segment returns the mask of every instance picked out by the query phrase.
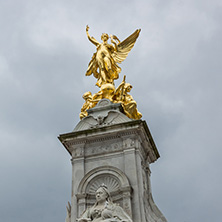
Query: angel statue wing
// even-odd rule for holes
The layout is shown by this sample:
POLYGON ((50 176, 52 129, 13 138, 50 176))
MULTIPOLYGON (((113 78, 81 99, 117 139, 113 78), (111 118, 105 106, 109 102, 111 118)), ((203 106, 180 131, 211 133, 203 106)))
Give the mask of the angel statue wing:
POLYGON ((116 49, 112 54, 112 56, 114 60, 116 63, 120 63, 124 61, 133 47, 138 37, 141 30, 142 29, 137 29, 136 31, 127 38, 121 42, 120 42, 116 45, 116 49))

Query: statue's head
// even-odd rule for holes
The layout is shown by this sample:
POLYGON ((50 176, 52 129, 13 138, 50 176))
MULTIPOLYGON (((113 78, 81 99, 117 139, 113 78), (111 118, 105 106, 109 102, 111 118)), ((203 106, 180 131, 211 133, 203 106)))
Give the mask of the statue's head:
POLYGON ((87 99, 92 97, 92 95, 90 91, 89 91, 85 93, 84 93, 82 97, 84 100, 88 100, 87 99))
POLYGON ((98 189, 96 191, 96 200, 97 204, 99 202, 107 201, 109 202, 111 201, 110 196, 110 194, 106 185, 105 184, 101 184, 103 185, 100 185, 98 189))
POLYGON ((126 92, 130 92, 132 88, 132 85, 128 83, 127 82, 124 86, 124 88, 126 92))
POLYGON ((106 33, 103 33, 101 36, 101 40, 104 41, 108 41, 109 37, 110 36, 106 33))

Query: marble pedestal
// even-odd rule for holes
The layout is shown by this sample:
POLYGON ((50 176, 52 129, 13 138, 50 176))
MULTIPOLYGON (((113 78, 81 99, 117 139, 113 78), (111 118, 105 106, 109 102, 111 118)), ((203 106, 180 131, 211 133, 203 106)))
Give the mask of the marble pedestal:
POLYGON ((123 114, 121 105, 111 103, 108 99, 103 99, 92 109, 88 110, 89 115, 79 122, 75 129, 70 133, 60 135, 59 139, 70 154, 72 158, 72 185, 71 208, 71 222, 75 222, 82 212, 88 207, 92 205, 95 201, 94 195, 97 188, 103 183, 107 185, 112 197, 114 203, 119 203, 126 212, 130 215, 134 222, 166 222, 165 218, 153 201, 150 183, 150 170, 149 165, 154 162, 159 158, 159 154, 151 135, 146 122, 141 120, 131 120, 123 114))

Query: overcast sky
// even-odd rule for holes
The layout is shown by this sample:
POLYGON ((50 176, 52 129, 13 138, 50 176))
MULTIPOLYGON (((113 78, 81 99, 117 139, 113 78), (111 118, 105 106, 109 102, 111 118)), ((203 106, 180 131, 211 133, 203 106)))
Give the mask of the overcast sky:
POLYGON ((0 221, 9 222, 58 222, 65 221, 66 211, 65 206, 71 197, 71 169, 70 156, 57 139, 58 135, 72 131, 79 120, 78 116, 83 103, 82 94, 87 91, 94 93, 98 91, 95 78, 84 76, 95 47, 88 40, 85 33, 85 25, 90 25, 89 33, 99 40, 101 33, 116 34, 121 41, 138 28, 143 29, 134 47, 127 58, 121 65, 120 82, 124 74, 133 86, 131 93, 138 104, 138 108, 147 122, 161 156, 151 167, 152 173, 151 181, 154 200, 169 222, 221 222, 222 202, 221 188, 222 184, 222 145, 221 141, 222 123, 222 25, 222 0, 139 0, 135 1, 127 0, 112 1, 100 0, 87 1, 61 0, 0 0, 0 153, 0 221))

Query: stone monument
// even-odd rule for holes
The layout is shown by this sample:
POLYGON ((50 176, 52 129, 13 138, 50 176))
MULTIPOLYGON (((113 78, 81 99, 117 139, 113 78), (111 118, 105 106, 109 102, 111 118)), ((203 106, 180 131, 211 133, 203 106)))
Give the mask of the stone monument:
POLYGON ((93 74, 97 81, 96 85, 101 89, 93 95, 89 92, 84 93, 83 98, 85 101, 81 109, 80 116, 80 121, 76 126, 72 132, 60 135, 59 139, 71 156, 72 168, 72 183, 71 204, 68 202, 66 222, 86 222, 90 221, 95 222, 165 222, 167 221, 154 202, 152 197, 150 181, 150 169, 149 165, 154 162, 159 158, 159 154, 145 120, 141 120, 142 115, 137 108, 137 104, 130 94, 133 85, 126 83, 126 76, 124 76, 121 84, 115 89, 114 80, 119 78, 119 74, 121 69, 117 63, 121 63, 125 59, 137 40, 140 30, 137 30, 122 42, 115 36, 104 33, 101 37, 102 44, 88 34, 89 26, 86 26, 86 33, 89 40, 97 47, 97 51, 93 55, 88 67, 86 74, 87 76, 93 74), (107 43, 110 37, 111 44, 107 43))

